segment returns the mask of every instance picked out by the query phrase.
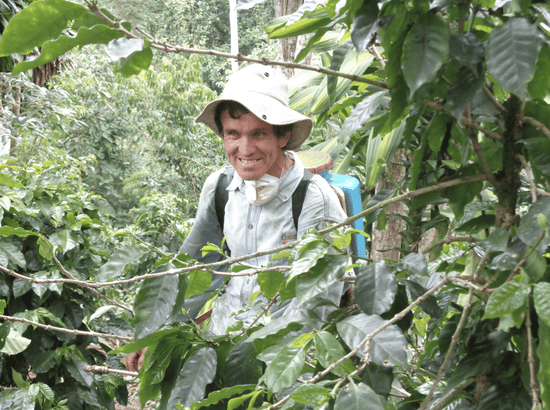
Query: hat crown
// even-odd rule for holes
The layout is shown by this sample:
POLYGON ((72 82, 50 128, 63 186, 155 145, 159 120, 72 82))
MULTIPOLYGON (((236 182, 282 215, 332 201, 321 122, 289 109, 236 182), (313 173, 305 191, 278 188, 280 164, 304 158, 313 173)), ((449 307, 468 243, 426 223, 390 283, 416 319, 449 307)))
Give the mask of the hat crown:
POLYGON ((227 83, 221 96, 221 99, 240 93, 247 92, 259 94, 276 100, 285 106, 289 107, 288 87, 286 79, 283 75, 271 67, 255 64, 246 67, 232 74, 227 83))

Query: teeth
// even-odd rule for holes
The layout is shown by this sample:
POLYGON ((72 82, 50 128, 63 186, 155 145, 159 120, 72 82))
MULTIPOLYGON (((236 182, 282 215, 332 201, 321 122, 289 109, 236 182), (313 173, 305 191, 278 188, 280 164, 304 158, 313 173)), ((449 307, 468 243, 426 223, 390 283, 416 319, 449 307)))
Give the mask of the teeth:
POLYGON ((252 160, 248 160, 240 159, 240 161, 244 164, 251 164, 259 161, 259 159, 252 160))

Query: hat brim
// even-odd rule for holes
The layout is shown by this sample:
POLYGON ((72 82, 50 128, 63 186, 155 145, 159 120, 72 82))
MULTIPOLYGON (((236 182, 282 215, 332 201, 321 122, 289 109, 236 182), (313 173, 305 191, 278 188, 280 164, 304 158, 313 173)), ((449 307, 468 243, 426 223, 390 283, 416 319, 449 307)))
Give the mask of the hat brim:
POLYGON ((222 102, 227 101, 234 101, 240 103, 258 118, 272 125, 283 125, 294 124, 291 135, 285 149, 290 150, 297 150, 308 137, 312 129, 312 120, 298 112, 288 107, 277 100, 259 93, 247 91, 243 91, 238 93, 224 93, 220 98, 213 101, 207 105, 199 116, 194 120, 198 123, 203 123, 219 136, 223 139, 223 135, 219 132, 214 118, 217 106, 222 102))

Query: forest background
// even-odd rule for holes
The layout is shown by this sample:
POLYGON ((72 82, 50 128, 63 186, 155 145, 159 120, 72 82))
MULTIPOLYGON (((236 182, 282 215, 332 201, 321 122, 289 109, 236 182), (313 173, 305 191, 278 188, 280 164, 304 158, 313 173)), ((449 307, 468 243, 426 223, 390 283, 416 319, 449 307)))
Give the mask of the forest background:
MULTIPOLYGON (((291 80, 291 105, 314 119, 315 131, 303 148, 328 151, 336 161, 332 171, 356 176, 361 182, 364 221, 369 254, 366 260, 356 259, 357 277, 347 275, 347 246, 354 231, 339 225, 321 233, 333 236, 332 244, 316 232, 276 250, 295 259, 292 267, 253 269, 270 304, 297 297, 300 307, 294 314, 274 320, 265 311, 251 327, 238 322, 225 338, 207 333, 207 321, 199 324, 185 314, 195 296, 205 291, 219 266, 231 264, 229 276, 250 268, 244 259, 199 265, 177 252, 190 227, 204 177, 227 162, 219 138, 193 122, 199 111, 219 92, 229 73, 228 4, 224 1, 147 1, 89 2, 1 0, 2 138, 10 146, 0 165, 0 305, 4 310, 0 327, 0 406, 18 409, 104 409, 127 403, 124 355, 149 347, 139 374, 139 399, 158 408, 488 409, 541 409, 550 406, 550 287, 547 261, 550 159, 550 7, 530 0, 432 1, 391 0, 378 3, 349 0, 291 2, 243 0, 239 16, 241 59, 298 70, 291 80), (318 320, 312 308, 327 303, 315 296, 339 279, 354 283, 353 300, 338 308, 317 331, 297 333, 305 325, 318 320), (292 62, 275 61, 280 37, 299 43, 292 62)), ((217 255, 221 243, 204 249, 217 255)))

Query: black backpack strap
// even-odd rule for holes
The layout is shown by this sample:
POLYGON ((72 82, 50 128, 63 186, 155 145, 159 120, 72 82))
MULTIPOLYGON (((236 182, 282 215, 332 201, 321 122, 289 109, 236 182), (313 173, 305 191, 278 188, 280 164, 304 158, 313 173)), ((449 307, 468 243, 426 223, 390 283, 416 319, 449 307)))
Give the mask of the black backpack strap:
POLYGON ((228 201, 228 193, 227 188, 231 182, 233 178, 235 170, 233 167, 228 167, 221 173, 216 186, 215 195, 215 208, 218 221, 219 225, 220 225, 222 234, 223 234, 224 224, 225 210, 225 206, 228 201))
POLYGON ((307 170, 304 170, 304 175, 298 186, 292 195, 292 211, 295 228, 298 233, 298 223, 302 210, 309 183, 312 178, 314 174, 307 170))

